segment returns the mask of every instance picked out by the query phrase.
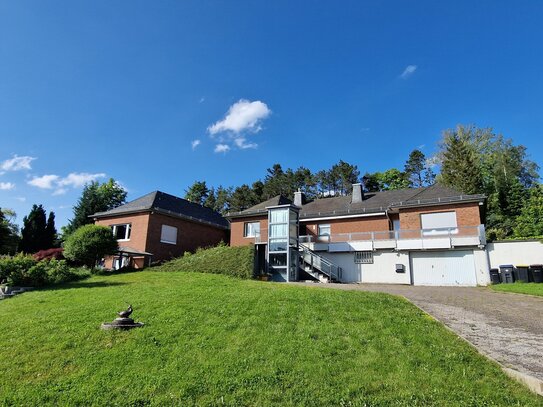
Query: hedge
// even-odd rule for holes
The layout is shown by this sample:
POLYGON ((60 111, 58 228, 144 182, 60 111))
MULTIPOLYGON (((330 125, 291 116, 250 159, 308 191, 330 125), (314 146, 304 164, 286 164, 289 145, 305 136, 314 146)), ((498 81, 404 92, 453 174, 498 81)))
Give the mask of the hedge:
POLYGON ((223 274, 244 279, 249 279, 253 278, 254 270, 254 246, 231 247, 223 244, 216 247, 204 249, 198 249, 194 254, 187 252, 181 257, 167 262, 161 265, 153 268, 154 271, 165 271, 170 272, 174 271, 187 272, 195 272, 219 274, 223 274))
POLYGON ((0 258, 0 283, 4 282, 11 286, 26 286, 39 287, 87 278, 90 274, 87 270, 69 267, 65 260, 57 260, 55 259, 39 261, 29 255, 20 254, 12 257, 6 256, 0 258))

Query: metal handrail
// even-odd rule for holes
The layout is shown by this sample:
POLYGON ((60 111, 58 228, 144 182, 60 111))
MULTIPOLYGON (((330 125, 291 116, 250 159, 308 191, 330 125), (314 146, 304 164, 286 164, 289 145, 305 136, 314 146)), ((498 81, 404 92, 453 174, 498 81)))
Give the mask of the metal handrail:
POLYGON ((329 282, 333 279, 339 280, 341 277, 341 273, 342 269, 327 259, 315 253, 307 247, 301 243, 300 247, 302 250, 302 260, 309 264, 312 269, 316 268, 324 274, 328 275, 330 279, 329 282), (307 261, 304 256, 310 256, 307 261), (314 261, 317 260, 317 262, 314 261))

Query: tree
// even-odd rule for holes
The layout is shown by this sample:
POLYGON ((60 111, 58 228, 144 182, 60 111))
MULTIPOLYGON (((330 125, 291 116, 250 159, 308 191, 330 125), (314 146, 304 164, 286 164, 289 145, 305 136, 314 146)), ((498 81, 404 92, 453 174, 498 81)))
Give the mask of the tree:
POLYGON ((7 254, 11 255, 16 254, 20 239, 19 232, 19 227, 15 222, 16 214, 13 210, 6 208, 0 209, 0 254, 7 254))
POLYGON ((395 168, 391 168, 383 172, 378 172, 370 174, 366 173, 363 178, 365 189, 369 192, 373 192, 403 189, 409 188, 410 182, 405 173, 395 168))
POLYGON ((105 256, 115 254, 118 250, 118 244, 109 227, 88 224, 79 228, 67 237, 64 246, 64 256, 68 259, 91 268, 96 266, 97 262, 105 256))
POLYGON ((23 217, 23 227, 21 232, 22 236, 19 249, 23 252, 31 254, 41 250, 47 249, 52 247, 52 241, 49 240, 47 229, 46 213, 42 205, 38 205, 34 204, 28 216, 23 217))
POLYGON ((84 225, 93 223, 92 215, 98 212, 108 211, 125 203, 126 199, 127 191, 112 178, 106 182, 101 184, 95 181, 85 185, 82 194, 73 210, 74 217, 69 221, 68 225, 62 229, 64 239, 70 234, 80 227, 84 225))
POLYGON ((336 192, 341 195, 346 195, 352 192, 352 184, 357 183, 360 175, 360 171, 358 169, 356 165, 352 165, 342 160, 340 160, 338 164, 333 165, 330 174, 334 184, 336 185, 336 192))
POLYGON ((538 237, 543 236, 543 185, 539 184, 530 190, 530 196, 529 198, 523 207, 519 216, 517 217, 514 228, 514 236, 519 237, 538 237))
POLYGON ((185 191, 185 199, 198 204, 203 205, 209 195, 210 191, 207 186, 205 181, 195 181, 189 188, 189 189, 185 191))
POLYGON ((418 188, 432 185, 434 183, 435 175, 428 160, 422 151, 416 149, 411 152, 407 161, 404 167, 404 172, 410 183, 410 187, 418 188))
POLYGON ((208 196, 206 198, 203 204, 203 206, 210 208, 214 210, 216 205, 216 192, 214 187, 211 187, 209 190, 208 196))
POLYGON ((252 190, 246 183, 235 189, 232 194, 230 198, 230 210, 235 211, 241 211, 246 209, 259 203, 259 201, 252 190))
POLYGON ((58 246, 57 243, 57 231, 55 225, 55 214, 51 211, 48 216, 45 230, 44 241, 45 249, 53 248, 58 246))
POLYGON ((232 188, 225 188, 220 185, 216 191, 216 200, 214 208, 219 213, 223 214, 227 213, 230 209, 230 199, 232 192, 232 188))

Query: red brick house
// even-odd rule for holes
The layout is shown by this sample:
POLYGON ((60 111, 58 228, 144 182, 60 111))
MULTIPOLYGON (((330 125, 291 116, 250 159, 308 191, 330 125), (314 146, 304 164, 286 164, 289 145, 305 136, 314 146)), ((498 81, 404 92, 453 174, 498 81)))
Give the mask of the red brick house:
POLYGON ((425 188, 365 193, 360 184, 354 184, 352 195, 317 199, 307 203, 302 192, 295 193, 294 203, 281 195, 240 212, 230 213, 226 216, 231 222, 230 245, 237 246, 255 243, 258 267, 261 273, 267 273, 276 281, 316 280, 327 281, 412 284, 423 285, 486 285, 488 281, 488 257, 485 250, 486 238, 482 219, 485 197, 481 195, 464 195, 457 191, 437 185, 425 188))
POLYGON ((214 246, 222 241, 228 242, 229 234, 229 223, 222 215, 211 209, 175 196, 159 191, 155 191, 107 212, 102 212, 92 215, 96 224, 111 227, 112 231, 117 238, 120 249, 118 255, 105 259, 105 268, 119 268, 123 266, 131 266, 137 268, 142 268, 149 265, 151 261, 158 261, 167 260, 181 255, 187 251, 193 251, 200 247, 214 246))

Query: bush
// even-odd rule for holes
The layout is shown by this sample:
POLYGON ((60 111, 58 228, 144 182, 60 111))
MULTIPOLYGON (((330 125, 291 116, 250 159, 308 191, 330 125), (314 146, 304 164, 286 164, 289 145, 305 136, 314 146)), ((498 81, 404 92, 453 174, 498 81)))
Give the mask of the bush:
POLYGON ((110 228, 104 226, 92 225, 86 225, 81 227, 71 234, 66 240, 64 246, 64 256, 75 263, 85 265, 91 268, 95 267, 98 260, 105 256, 115 254, 118 250, 118 245, 117 241, 113 235, 110 228))
POLYGON ((34 259, 39 260, 37 261, 45 260, 49 260, 53 259, 60 260, 64 259, 64 257, 63 253, 64 249, 62 248, 50 248, 52 249, 43 250, 36 252, 38 253, 33 254, 34 259))
POLYGON ((254 246, 231 247, 223 245, 206 249, 199 249, 193 254, 186 252, 184 256, 165 263, 160 266, 152 268, 156 271, 170 271, 197 272, 219 274, 223 274, 245 279, 249 279, 253 278, 254 262, 254 246))
POLYGON ((26 286, 39 287, 82 279, 87 277, 91 274, 87 271, 69 267, 65 260, 58 260, 54 259, 50 260, 37 261, 31 256, 20 254, 13 257, 6 257, 0 258, 0 279, 6 281, 8 285, 17 286, 26 286))

